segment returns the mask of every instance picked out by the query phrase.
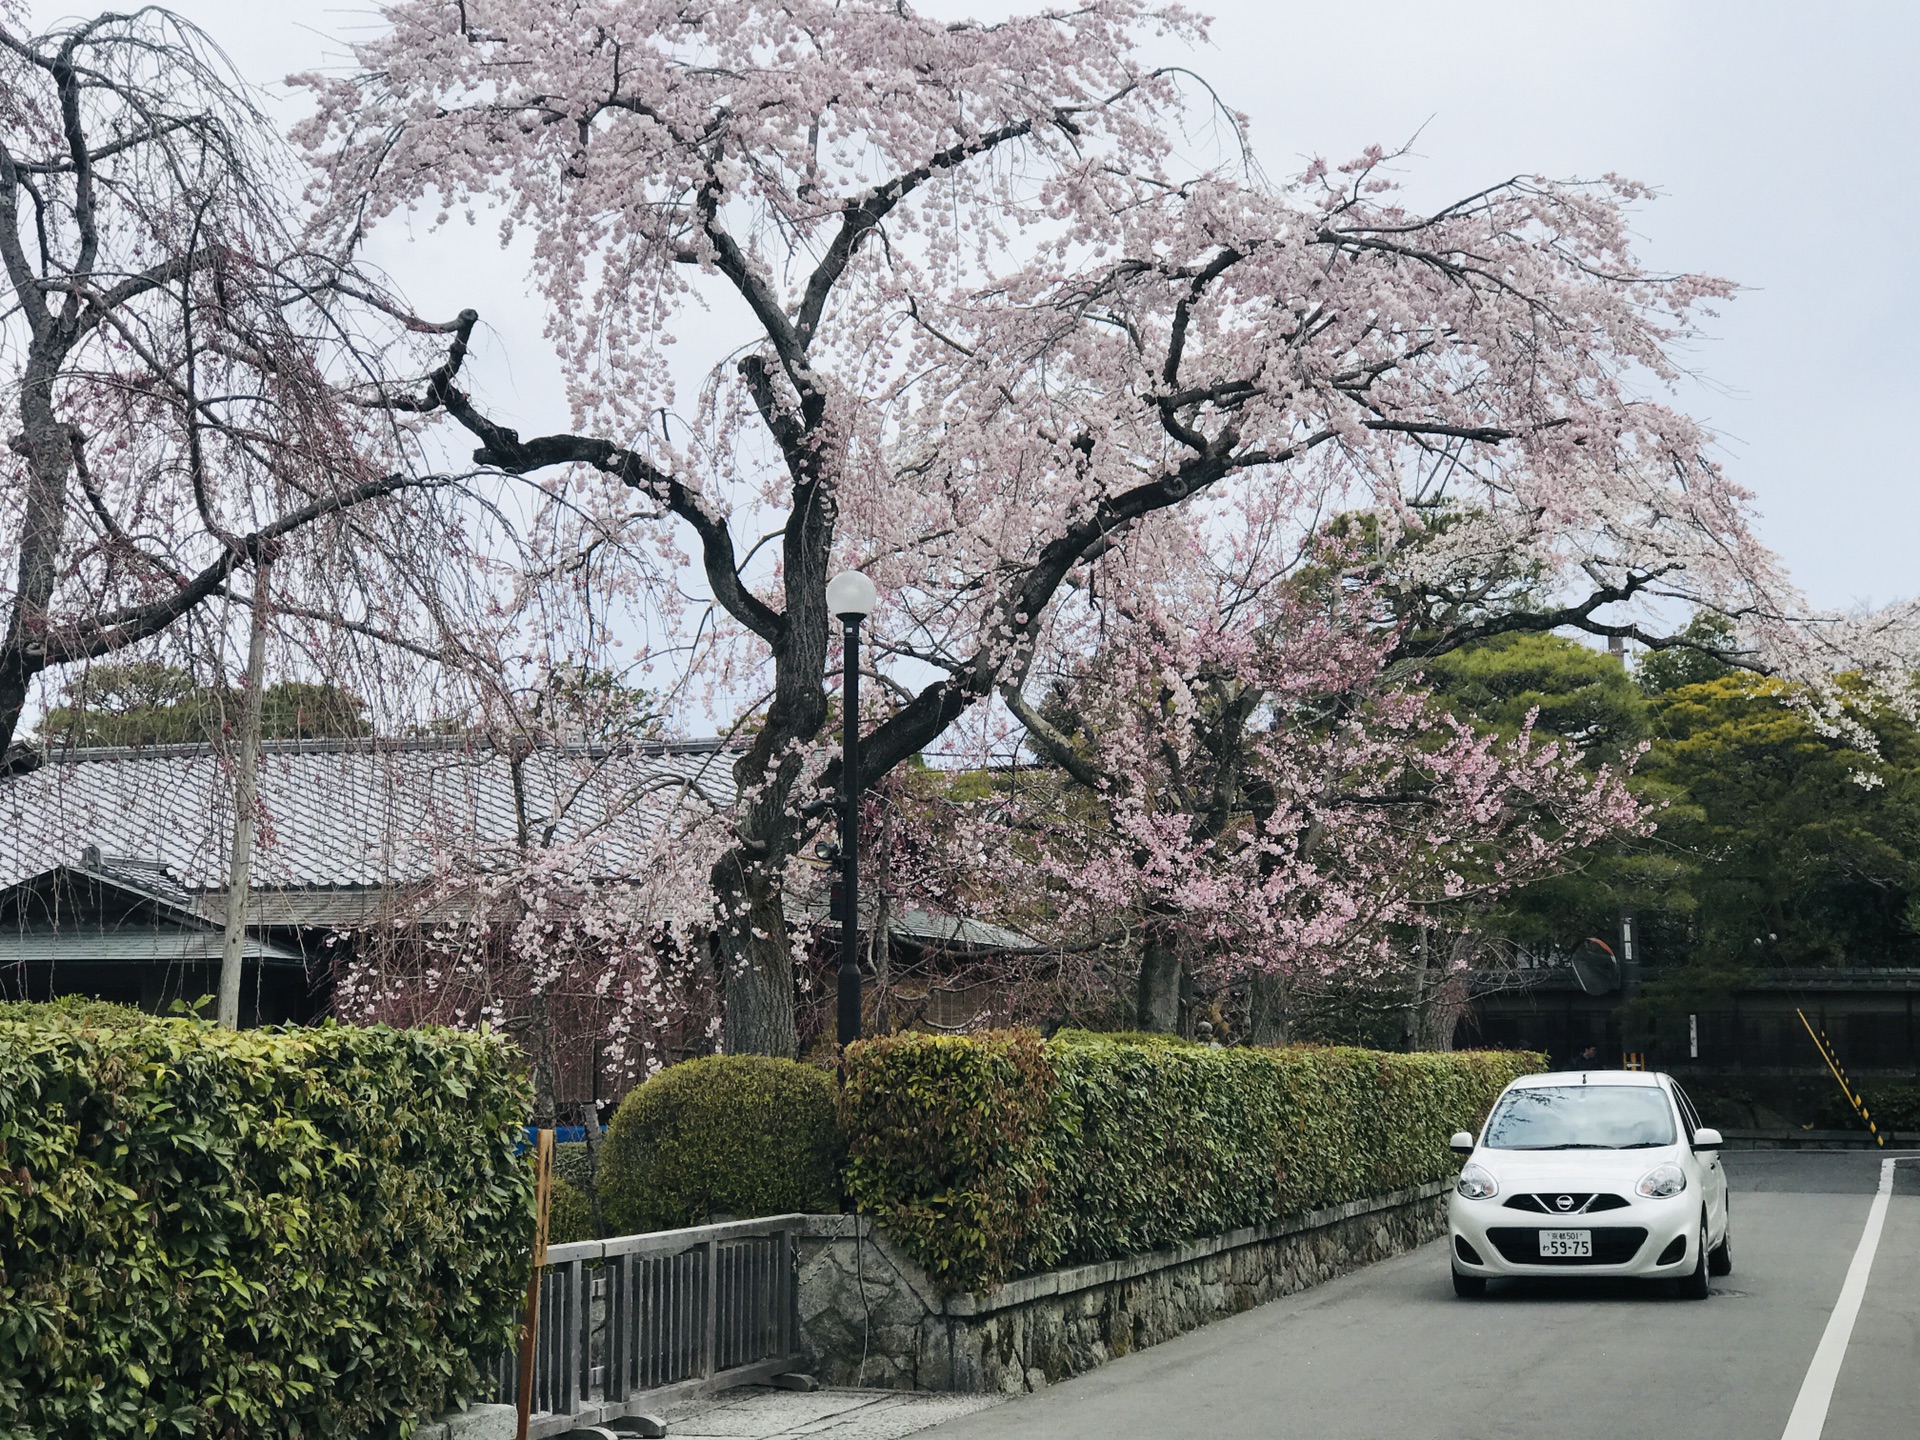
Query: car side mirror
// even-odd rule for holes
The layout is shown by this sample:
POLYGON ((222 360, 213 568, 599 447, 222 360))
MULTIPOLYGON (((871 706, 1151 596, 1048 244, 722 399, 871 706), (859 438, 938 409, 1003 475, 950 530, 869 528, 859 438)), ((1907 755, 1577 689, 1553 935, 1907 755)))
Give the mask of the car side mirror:
POLYGON ((1460 1154, 1471 1154, 1475 1146, 1474 1136, 1469 1132, 1461 1131, 1454 1133, 1449 1142, 1449 1148, 1454 1152, 1460 1154))
POLYGON ((1692 1149, 1696 1151, 1709 1150, 1716 1150, 1723 1145, 1723 1137, 1717 1129, 1703 1127, 1695 1131, 1692 1141, 1692 1149))

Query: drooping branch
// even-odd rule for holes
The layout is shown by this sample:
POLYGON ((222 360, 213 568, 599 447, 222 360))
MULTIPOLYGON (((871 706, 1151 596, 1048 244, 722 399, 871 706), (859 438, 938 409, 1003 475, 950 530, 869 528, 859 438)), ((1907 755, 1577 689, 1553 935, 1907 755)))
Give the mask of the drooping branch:
POLYGON ((822 259, 810 275, 798 311, 793 335, 803 350, 812 343, 832 291, 863 240, 907 197, 936 175, 955 169, 965 162, 1032 133, 1032 120, 1023 119, 957 142, 933 154, 925 163, 904 172, 841 207, 841 223, 822 259))
POLYGON ((438 489, 456 482, 451 477, 396 474, 348 487, 292 512, 244 536, 234 537, 230 546, 169 595, 146 604, 105 613, 67 627, 49 631, 42 646, 25 645, 20 662, 29 676, 49 667, 110 654, 160 633, 218 592, 237 569, 257 562, 278 544, 319 521, 371 501, 405 491, 438 489))

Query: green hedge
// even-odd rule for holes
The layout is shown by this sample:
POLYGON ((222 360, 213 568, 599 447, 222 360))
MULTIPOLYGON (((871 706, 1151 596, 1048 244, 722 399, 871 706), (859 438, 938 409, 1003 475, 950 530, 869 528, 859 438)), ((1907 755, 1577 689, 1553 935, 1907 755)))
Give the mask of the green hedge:
POLYGON ((1039 1036, 1028 1030, 966 1036, 901 1033, 849 1046, 839 1112, 850 1147, 844 1180, 848 1195, 918 1259, 936 1281, 952 1289, 972 1288, 1047 1263, 1053 1253, 1049 1246, 1050 1109, 1055 1076, 1039 1036))
POLYGON ((713 1215, 751 1216, 838 1209, 837 1174, 841 1148, 835 1122, 833 1077, 813 1067, 768 1056, 707 1056, 667 1068, 631 1092, 621 1104, 607 1132, 598 1163, 598 1190, 604 1219, 611 1234, 637 1233, 706 1223, 713 1215))
POLYGON ((0 1020, 0 1437, 364 1437, 405 1432, 415 1417, 481 1391, 480 1368, 513 1338, 524 1291, 533 1219, 531 1166, 515 1152, 531 1097, 496 1038, 432 1030, 350 1029, 223 1031, 201 1021, 12 1006, 0 1020))
POLYGON ((850 1140, 847 1192, 945 1286, 978 1290, 1020 1273, 1136 1253, 1446 1176, 1455 1164, 1446 1143, 1453 1130, 1475 1127, 1509 1080, 1542 1067, 1540 1056, 1500 1052, 1395 1054, 1343 1048, 1217 1049, 1162 1039, 1065 1032, 1044 1044, 1028 1033, 976 1037, 895 1036, 850 1049, 841 1120, 850 1140))

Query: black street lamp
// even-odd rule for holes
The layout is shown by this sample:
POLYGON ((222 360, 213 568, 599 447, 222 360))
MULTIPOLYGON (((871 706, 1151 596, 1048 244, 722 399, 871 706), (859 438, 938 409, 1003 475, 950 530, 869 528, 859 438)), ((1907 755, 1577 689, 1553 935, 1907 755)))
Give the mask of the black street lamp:
POLYGON ((873 612, 877 598, 874 583, 860 572, 848 571, 835 575, 825 588, 829 612, 839 617, 844 627, 843 670, 843 757, 839 793, 841 829, 840 860, 842 880, 841 959, 837 980, 838 1042, 842 1048, 860 1037, 863 1026, 861 979, 858 962, 859 718, 859 635, 861 622, 873 612))

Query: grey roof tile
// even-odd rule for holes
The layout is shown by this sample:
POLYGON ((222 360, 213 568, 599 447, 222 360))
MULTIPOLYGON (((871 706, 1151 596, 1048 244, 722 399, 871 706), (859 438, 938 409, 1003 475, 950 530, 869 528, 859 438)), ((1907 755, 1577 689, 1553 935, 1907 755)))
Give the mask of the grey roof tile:
MULTIPOLYGON (((515 831, 512 773, 504 753, 461 741, 267 743, 258 769, 261 819, 252 872, 252 888, 377 887, 426 879, 445 850, 483 851, 513 844, 515 831)), ((117 866, 143 861, 149 886, 161 878, 186 891, 219 890, 226 882, 234 776, 226 760, 205 747, 74 750, 28 773, 0 777, 0 885, 11 885, 63 863, 77 864, 90 845, 117 866)), ((559 746, 536 751, 524 765, 529 818, 542 827, 557 817, 559 839, 593 838, 610 875, 640 860, 652 830, 682 806, 726 808, 733 802, 732 753, 707 744, 611 751, 559 746)))

